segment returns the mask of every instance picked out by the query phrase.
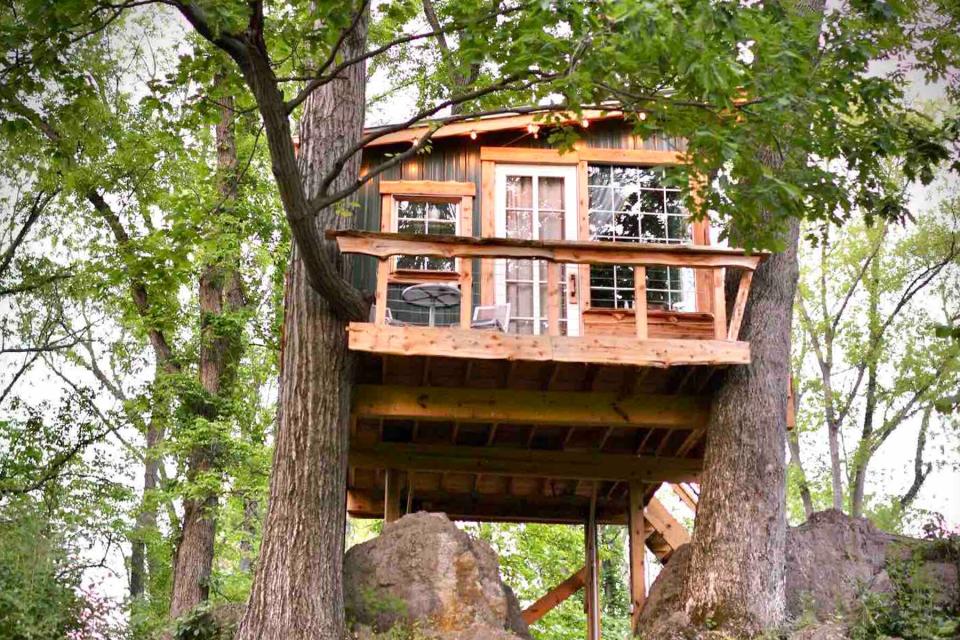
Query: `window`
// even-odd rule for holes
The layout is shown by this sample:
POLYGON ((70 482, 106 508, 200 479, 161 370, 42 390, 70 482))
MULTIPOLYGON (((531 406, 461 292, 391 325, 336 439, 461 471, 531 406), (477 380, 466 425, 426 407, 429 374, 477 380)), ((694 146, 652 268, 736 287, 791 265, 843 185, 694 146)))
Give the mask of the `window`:
MULTIPOLYGON (((450 235, 457 235, 459 211, 459 202, 424 199, 396 199, 396 230, 400 233, 450 235)), ((419 256, 401 256, 397 258, 396 269, 401 270, 451 272, 456 271, 456 259, 450 258, 419 256)))
MULTIPOLYGON (((686 212, 683 210, 680 189, 666 186, 663 168, 608 165, 588 165, 589 227, 591 240, 616 242, 662 242, 680 244, 691 242, 686 212)), ((596 308, 632 308, 634 304, 634 267, 613 265, 593 265, 590 270, 590 304, 596 308)), ((671 267, 647 267, 647 303, 651 308, 679 309, 691 300, 693 276, 690 270, 671 267)))

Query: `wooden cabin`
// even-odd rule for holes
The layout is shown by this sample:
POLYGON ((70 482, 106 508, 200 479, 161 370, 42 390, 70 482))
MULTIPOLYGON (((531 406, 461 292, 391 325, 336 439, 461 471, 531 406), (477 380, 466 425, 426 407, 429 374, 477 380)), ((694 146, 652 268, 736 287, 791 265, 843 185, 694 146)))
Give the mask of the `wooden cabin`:
MULTIPOLYGON (((347 509, 352 516, 392 519, 416 510, 440 511, 462 520, 584 524, 589 638, 600 637, 597 612, 596 524, 628 524, 631 535, 632 590, 635 614, 643 604, 643 544, 649 544, 661 558, 668 558, 678 525, 651 500, 660 484, 696 481, 702 466, 704 433, 718 370, 750 361, 750 345, 737 339, 753 271, 764 256, 712 245, 708 223, 688 220, 680 190, 666 177, 685 158, 682 140, 638 139, 617 113, 590 113, 578 126, 582 138, 572 151, 561 152, 547 144, 547 127, 528 115, 493 117, 442 126, 434 132, 432 148, 374 177, 362 189, 355 230, 329 232, 344 253, 360 255, 352 274, 358 286, 376 295, 369 321, 349 324, 349 347, 360 355, 359 380, 353 395, 347 509), (724 270, 742 273, 734 300, 725 299, 724 270)), ((365 148, 363 172, 404 150, 428 130, 422 127, 382 135, 365 148)))

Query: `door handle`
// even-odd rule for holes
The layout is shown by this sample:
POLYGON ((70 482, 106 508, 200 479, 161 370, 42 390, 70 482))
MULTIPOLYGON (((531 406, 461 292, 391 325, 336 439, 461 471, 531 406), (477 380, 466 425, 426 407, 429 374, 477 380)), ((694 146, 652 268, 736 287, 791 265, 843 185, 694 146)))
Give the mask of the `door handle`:
POLYGON ((571 304, 577 304, 578 295, 577 286, 577 275, 574 271, 568 274, 568 302, 571 304))

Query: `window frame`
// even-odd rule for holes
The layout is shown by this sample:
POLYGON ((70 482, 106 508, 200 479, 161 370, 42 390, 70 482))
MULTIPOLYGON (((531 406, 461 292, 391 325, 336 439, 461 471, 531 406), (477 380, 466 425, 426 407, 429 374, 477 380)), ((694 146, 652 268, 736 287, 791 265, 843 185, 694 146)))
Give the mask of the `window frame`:
MULTIPOLYGON (((589 159, 580 162, 582 196, 580 211, 582 240, 593 242, 615 242, 617 241, 594 239, 590 231, 590 188, 589 179, 589 166, 622 167, 644 169, 668 168, 672 166, 679 166, 681 162, 631 162, 605 158, 598 161, 589 159)), ((598 306, 593 303, 592 267, 588 265, 581 265, 580 276, 581 300, 583 311, 604 314, 615 314, 634 315, 634 307, 616 307, 598 306)), ((707 244, 698 241, 698 236, 705 237, 703 233, 697 234, 698 221, 688 222, 687 227, 689 240, 683 244, 707 244)), ((695 270, 693 295, 694 311, 701 311, 699 270, 695 270)), ((691 311, 648 309, 648 313, 691 313, 691 311)), ((669 221, 664 228, 669 236, 669 221)), ((667 238, 665 244, 682 244, 672 242, 667 238)), ((638 220, 638 233, 641 228, 642 221, 638 220)), ((664 211, 665 216, 676 215, 664 211)), ((611 290, 617 291, 615 283, 611 290)), ((617 267, 613 264, 614 275, 617 267)), ((693 183, 690 188, 695 190, 693 183)))

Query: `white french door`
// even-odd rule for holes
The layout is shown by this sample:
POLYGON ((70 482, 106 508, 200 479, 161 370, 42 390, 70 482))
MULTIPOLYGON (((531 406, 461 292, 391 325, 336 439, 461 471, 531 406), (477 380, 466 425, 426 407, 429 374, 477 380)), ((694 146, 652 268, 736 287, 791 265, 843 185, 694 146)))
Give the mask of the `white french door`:
MULTIPOLYGON (((576 240, 578 233, 576 181, 576 167, 498 164, 495 175, 495 236, 531 240, 576 240)), ((500 259, 495 262, 495 299, 497 304, 511 303, 510 333, 541 335, 547 333, 547 263, 541 260, 523 259, 500 259)), ((560 330, 563 335, 580 335, 579 305, 572 302, 566 292, 568 283, 577 277, 577 265, 561 265, 561 297, 560 330)))

